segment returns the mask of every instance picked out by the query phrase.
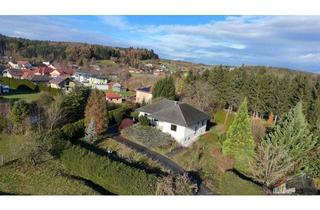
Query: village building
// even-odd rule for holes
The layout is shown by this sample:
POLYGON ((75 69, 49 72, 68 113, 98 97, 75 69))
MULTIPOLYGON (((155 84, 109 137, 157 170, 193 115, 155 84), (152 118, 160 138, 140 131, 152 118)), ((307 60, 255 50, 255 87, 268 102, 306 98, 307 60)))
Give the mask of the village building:
POLYGON ((47 85, 48 83, 51 79, 49 76, 43 75, 31 75, 25 78, 25 79, 29 80, 34 83, 37 84, 43 85, 47 85))
POLYGON ((188 146, 198 139, 198 137, 206 132, 207 122, 209 118, 207 114, 195 108, 188 104, 182 102, 169 100, 167 99, 163 99, 156 102, 139 108, 135 111, 139 111, 139 116, 147 116, 150 121, 151 125, 155 126, 163 132, 169 134, 179 143, 184 146, 188 146))
POLYGON ((109 82, 108 85, 108 90, 109 90, 117 92, 121 92, 122 90, 122 85, 120 83, 116 82, 109 82))
POLYGON ((29 61, 17 61, 17 63, 19 67, 19 69, 28 69, 32 68, 32 64, 29 63, 29 61))
POLYGON ((141 103, 139 104, 144 103, 151 103, 152 99, 152 93, 151 86, 147 87, 141 87, 137 89, 136 90, 136 103, 141 103))
POLYGON ((0 84, 0 95, 9 93, 10 91, 10 87, 6 85, 0 84))
POLYGON ((20 68, 18 64, 16 63, 14 63, 10 61, 9 60, 8 64, 11 69, 19 69, 20 68))
POLYGON ((76 85, 76 83, 74 81, 67 77, 56 77, 52 79, 48 82, 50 88, 62 89, 64 91, 68 92, 72 90, 76 85))
POLYGON ((106 100, 109 102, 117 104, 121 104, 122 102, 122 97, 117 93, 112 92, 108 92, 107 94, 106 92, 106 100))
POLYGON ((2 73, 3 77, 13 78, 16 79, 20 79, 23 74, 23 73, 24 72, 19 69, 5 69, 2 73))
POLYGON ((90 87, 100 90, 104 90, 102 91, 108 90, 108 80, 105 76, 99 75, 91 75, 89 78, 89 86, 92 86, 90 87))
POLYGON ((73 69, 65 68, 60 68, 58 69, 54 69, 50 74, 51 77, 61 77, 61 76, 65 77, 69 77, 73 76, 74 72, 74 70, 73 69))
POLYGON ((75 70, 75 74, 71 77, 73 77, 75 81, 77 81, 81 83, 87 83, 89 84, 90 77, 93 75, 89 72, 87 71, 81 71, 77 70, 76 72, 75 70))

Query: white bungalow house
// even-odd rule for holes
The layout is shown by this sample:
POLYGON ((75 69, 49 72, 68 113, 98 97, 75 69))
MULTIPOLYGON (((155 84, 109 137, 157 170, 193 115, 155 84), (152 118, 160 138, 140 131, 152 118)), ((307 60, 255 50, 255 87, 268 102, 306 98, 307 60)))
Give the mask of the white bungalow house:
POLYGON ((188 146, 195 141, 196 141, 199 136, 205 133, 207 124, 207 120, 209 119, 208 115, 186 103, 164 99, 156 102, 142 107, 137 109, 139 116, 147 116, 152 124, 162 131, 162 132, 170 134, 177 142, 184 146, 188 146))

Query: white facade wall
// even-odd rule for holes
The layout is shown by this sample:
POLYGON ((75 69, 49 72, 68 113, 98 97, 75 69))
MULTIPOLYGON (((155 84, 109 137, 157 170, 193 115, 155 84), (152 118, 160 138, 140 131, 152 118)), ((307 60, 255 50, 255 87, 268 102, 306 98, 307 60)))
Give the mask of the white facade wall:
MULTIPOLYGON (((151 124, 156 125, 157 128, 163 132, 169 134, 179 143, 184 146, 188 146, 194 142, 200 136, 205 133, 207 124, 206 120, 198 122, 192 126, 188 127, 186 127, 179 125, 173 124, 168 122, 160 121, 156 121, 153 119, 149 117, 150 121, 151 119, 151 124), (176 131, 171 130, 171 125, 176 125, 177 127, 176 131)), ((140 112, 138 116, 142 116, 146 114, 149 116, 149 114, 144 112, 140 112)))

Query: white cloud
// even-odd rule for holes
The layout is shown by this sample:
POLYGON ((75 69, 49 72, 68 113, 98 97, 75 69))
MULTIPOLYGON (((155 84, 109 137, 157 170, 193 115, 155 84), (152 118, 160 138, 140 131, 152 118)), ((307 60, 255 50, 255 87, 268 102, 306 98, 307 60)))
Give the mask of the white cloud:
POLYGON ((244 64, 260 64, 313 70, 317 71, 320 63, 320 16, 230 16, 220 20, 213 19, 201 24, 138 24, 133 23, 125 16, 99 16, 94 24, 100 29, 93 28, 87 29, 93 22, 73 16, 0 16, 0 33, 34 39, 42 39, 64 41, 73 41, 86 42, 118 46, 132 46, 153 49, 163 58, 176 58, 206 63, 244 64))
POLYGON ((298 57, 303 61, 308 62, 314 62, 320 64, 320 53, 307 53, 309 54, 305 54, 298 57))

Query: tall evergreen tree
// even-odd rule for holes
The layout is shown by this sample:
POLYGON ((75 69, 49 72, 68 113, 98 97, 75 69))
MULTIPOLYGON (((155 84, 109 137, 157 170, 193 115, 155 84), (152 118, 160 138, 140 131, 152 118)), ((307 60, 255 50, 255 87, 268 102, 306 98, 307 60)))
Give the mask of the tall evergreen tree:
POLYGON ((153 91, 153 97, 156 98, 161 97, 173 100, 175 100, 176 96, 175 86, 174 82, 173 77, 169 76, 171 77, 166 77, 158 81, 155 85, 153 91))
POLYGON ((85 141, 92 143, 97 140, 96 126, 95 121, 94 119, 91 119, 89 124, 86 128, 85 133, 85 141))
POLYGON ((302 170, 314 157, 315 150, 318 150, 316 146, 317 140, 312 134, 309 129, 309 126, 305 119, 302 108, 302 104, 298 103, 295 108, 291 110, 277 126, 273 132, 269 134, 265 140, 261 142, 257 149, 257 153, 252 170, 253 176, 259 181, 268 186, 269 186, 284 177, 298 171, 302 170))
POLYGON ((252 134, 251 127, 251 123, 248 114, 247 103, 247 99, 245 99, 240 106, 236 117, 228 130, 226 135, 227 135, 226 139, 223 144, 223 154, 232 156, 235 160, 235 167, 241 171, 246 172, 248 166, 248 162, 252 159, 254 155, 255 143, 252 134))
POLYGON ((85 125, 87 128, 91 121, 92 120, 94 120, 97 135, 101 134, 102 133, 107 130, 108 124, 108 117, 107 104, 105 98, 105 96, 103 92, 98 90, 93 90, 90 95, 87 104, 85 111, 85 125))

